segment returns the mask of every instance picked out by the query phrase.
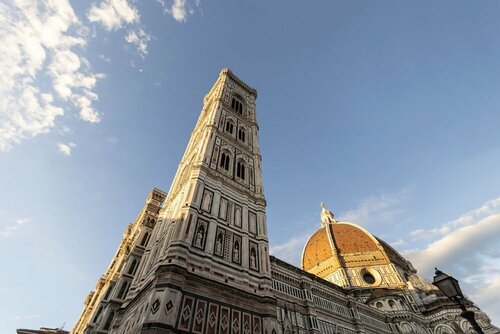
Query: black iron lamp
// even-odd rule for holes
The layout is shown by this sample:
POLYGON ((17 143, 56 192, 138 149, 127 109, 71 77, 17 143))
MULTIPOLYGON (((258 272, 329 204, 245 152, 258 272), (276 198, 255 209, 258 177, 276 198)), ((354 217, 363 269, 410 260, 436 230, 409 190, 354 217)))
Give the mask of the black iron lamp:
POLYGON ((437 286, 442 293, 447 297, 457 303, 462 311, 461 316, 468 320, 471 325, 476 332, 480 334, 485 334, 476 320, 474 312, 467 310, 465 304, 464 297, 459 285, 458 281, 454 277, 450 276, 435 268, 435 275, 433 279, 433 284, 437 286))

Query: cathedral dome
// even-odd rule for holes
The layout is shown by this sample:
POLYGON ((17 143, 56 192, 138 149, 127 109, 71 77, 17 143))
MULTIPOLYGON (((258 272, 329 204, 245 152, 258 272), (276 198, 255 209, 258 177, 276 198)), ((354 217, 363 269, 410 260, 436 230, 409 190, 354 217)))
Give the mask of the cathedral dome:
MULTIPOLYGON (((340 260, 351 255, 360 255, 366 253, 374 254, 375 258, 371 257, 379 262, 387 262, 387 258, 384 248, 379 244, 378 240, 367 231, 360 227, 354 224, 345 222, 336 222, 333 224, 324 225, 313 234, 307 241, 303 252, 302 261, 302 269, 308 271, 328 260, 335 256, 339 267, 342 262, 340 260)), ((330 269, 338 269, 333 267, 330 269)))
POLYGON ((322 203, 321 221, 323 225, 306 242, 302 255, 302 269, 308 272, 342 286, 365 287, 399 286, 402 282, 390 258, 403 262, 402 257, 385 243, 383 243, 362 227, 353 223, 336 221, 332 212, 325 208, 322 203), (391 277, 387 277, 389 273, 391 277))

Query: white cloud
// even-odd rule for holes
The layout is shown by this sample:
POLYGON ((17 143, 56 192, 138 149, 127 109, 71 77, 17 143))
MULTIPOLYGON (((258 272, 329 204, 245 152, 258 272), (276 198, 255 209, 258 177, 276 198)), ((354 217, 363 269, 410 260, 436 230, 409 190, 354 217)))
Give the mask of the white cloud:
POLYGON ((147 45, 150 40, 151 40, 151 36, 146 33, 140 28, 139 28, 135 30, 129 30, 125 38, 125 40, 129 43, 134 44, 137 48, 137 50, 142 57, 144 57, 148 54, 147 45))
POLYGON ((285 242, 285 243, 270 247, 270 254, 280 259, 288 262, 297 266, 300 266, 300 258, 302 254, 302 251, 308 239, 313 232, 309 233, 304 233, 298 236, 292 238, 285 242))
POLYGON ((92 4, 88 12, 87 17, 90 22, 102 24, 107 30, 116 30, 121 28, 126 24, 138 23, 140 18, 137 8, 136 8, 126 0, 105 0, 98 3, 92 4))
POLYGON ((500 232, 500 197, 487 202, 479 208, 463 215, 456 219, 431 230, 416 230, 412 234, 419 237, 429 235, 433 240, 421 249, 408 250, 403 253, 424 276, 431 278, 434 272, 433 268, 437 267, 460 280, 466 293, 486 311, 496 323, 500 323, 500 306, 497 301, 500 297, 500 252, 499 248, 500 232))
POLYGON ((62 125, 59 130, 59 134, 64 135, 70 134, 74 131, 72 129, 65 125, 62 125))
POLYGON ((405 211, 403 205, 408 199, 413 191, 413 187, 408 187, 394 194, 390 194, 384 193, 377 196, 371 196, 361 201, 361 202, 356 209, 348 211, 338 216, 340 221, 347 221, 364 226, 373 225, 377 223, 387 224, 403 214, 405 211))
POLYGON ((19 230, 22 226, 27 224, 31 222, 31 218, 19 218, 21 219, 17 219, 15 223, 11 225, 7 226, 0 230, 0 238, 4 239, 10 237, 15 231, 19 230))
POLYGON ((35 2, 26 0, 14 0, 6 4, 0 3, 0 67, 2 71, 0 75, 0 151, 6 151, 24 139, 48 132, 55 126, 56 119, 64 114, 67 107, 61 102, 69 102, 79 110, 81 119, 91 122, 99 122, 99 115, 92 105, 98 97, 93 91, 97 81, 102 75, 92 73, 87 60, 78 53, 86 43, 86 30, 76 16, 68 0, 40 0, 35 2))
POLYGON ((406 241, 400 238, 396 241, 390 243, 391 246, 396 248, 396 247, 406 244, 406 241))
MULTIPOLYGON (((164 8, 164 12, 170 14, 176 21, 181 22, 186 22, 188 16, 194 14, 194 8, 188 4, 187 0, 173 0, 172 5, 168 5, 166 0, 158 0, 164 8)), ((199 7, 201 1, 197 0, 194 3, 195 7, 199 7)))
POLYGON ((23 315, 25 316, 18 315, 14 318, 17 320, 32 320, 40 318, 40 315, 36 314, 32 315, 23 315))
POLYGON ((111 58, 106 56, 102 54, 100 54, 99 57, 101 59, 104 61, 109 63, 110 61, 111 63, 111 58))
POLYGON ((72 153, 72 151, 75 147, 76 149, 76 144, 72 142, 71 142, 67 144, 62 143, 58 143, 58 148, 60 152, 61 153, 66 156, 70 156, 72 153))
POLYGON ((500 197, 499 197, 485 203, 479 208, 466 213, 462 215, 456 219, 431 230, 418 229, 411 232, 411 235, 416 238, 431 239, 439 236, 443 236, 449 233, 458 227, 465 226, 476 223, 479 220, 483 218, 493 214, 500 213, 500 197))
POLYGON ((186 8, 186 0, 174 0, 174 2, 171 8, 170 7, 170 12, 173 17, 173 18, 179 22, 185 22, 188 14, 186 8))
MULTIPOLYGON (((140 55, 144 58, 148 53, 148 43, 151 39, 150 35, 146 33, 143 29, 139 27, 140 23, 140 15, 137 8, 127 0, 103 0, 97 3, 93 3, 88 11, 87 16, 90 22, 102 24, 106 30, 118 30, 128 26, 133 28, 128 29, 125 39, 128 43, 135 45, 140 55)), ((110 60, 101 54, 99 57, 105 61, 109 62, 110 60)))
POLYGON ((431 274, 434 267, 438 266, 455 267, 459 270, 470 275, 469 270, 474 261, 476 263, 472 266, 477 268, 483 261, 477 261, 477 257, 487 256, 487 254, 497 248, 500 235, 500 214, 496 214, 487 217, 470 225, 458 228, 439 239, 427 245, 426 248, 420 251, 407 252, 413 263, 418 269, 426 274, 431 274))

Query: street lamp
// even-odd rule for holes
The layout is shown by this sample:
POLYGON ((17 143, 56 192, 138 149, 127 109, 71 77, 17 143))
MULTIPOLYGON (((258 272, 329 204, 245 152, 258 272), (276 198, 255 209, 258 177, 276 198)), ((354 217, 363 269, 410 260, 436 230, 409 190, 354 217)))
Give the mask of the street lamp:
POLYGON ((476 320, 474 312, 466 309, 464 298, 463 294, 460 288, 458 281, 454 277, 450 276, 435 268, 435 275, 433 279, 433 284, 437 286, 442 293, 459 305, 462 312, 461 316, 468 320, 471 325, 476 332, 480 334, 485 334, 476 320))

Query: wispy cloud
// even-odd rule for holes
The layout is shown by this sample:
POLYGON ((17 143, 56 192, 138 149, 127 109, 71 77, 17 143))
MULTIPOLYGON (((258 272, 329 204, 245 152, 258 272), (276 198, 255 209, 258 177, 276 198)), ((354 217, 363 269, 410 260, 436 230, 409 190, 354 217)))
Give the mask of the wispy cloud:
POLYGON ((137 50, 142 57, 144 57, 148 54, 148 50, 147 49, 148 43, 151 39, 150 35, 144 32, 145 31, 140 28, 135 29, 137 30, 129 30, 125 38, 126 41, 136 46, 137 50))
POLYGON ((87 17, 90 22, 99 23, 104 26, 106 30, 117 30, 124 27, 125 25, 139 22, 140 18, 139 12, 135 6, 134 6, 126 0, 105 0, 92 4, 88 12, 87 17))
POLYGON ((111 58, 106 56, 102 54, 100 54, 99 57, 100 59, 108 63, 111 62, 111 58))
POLYGON ((297 266, 301 265, 300 264, 300 258, 303 249, 309 237, 313 232, 312 230, 310 233, 304 233, 298 236, 293 237, 284 243, 274 246, 270 246, 270 254, 297 266))
POLYGON ((199 7, 200 1, 198 0, 194 1, 193 5, 189 4, 187 0, 173 0, 172 4, 167 4, 171 1, 162 0, 158 0, 162 5, 164 9, 164 12, 170 14, 176 21, 181 22, 186 22, 189 15, 192 15, 195 11, 194 7, 199 7))
POLYGON ((427 239, 433 239, 433 238, 446 235, 454 230, 459 227, 474 224, 481 219, 500 212, 500 197, 498 197, 485 203, 481 207, 466 213, 462 215, 458 218, 454 220, 435 228, 429 230, 423 229, 418 229, 411 232, 411 236, 416 238, 427 239))
POLYGON ((65 125, 62 125, 59 129, 59 131, 58 129, 59 134, 64 136, 65 135, 71 134, 73 131, 72 129, 65 125))
POLYGON ((0 4, 0 66, 1 70, 0 78, 0 151, 6 151, 25 139, 49 132, 55 125, 56 119, 64 114, 68 107, 64 102, 68 102, 78 110, 81 119, 92 123, 99 122, 100 116, 93 106, 98 97, 93 90, 98 80, 104 76, 93 73, 87 59, 80 54, 87 41, 87 30, 74 13, 72 6, 67 0, 51 1, 40 0, 35 2, 16 0, 0 4))
POLYGON ((398 247, 403 245, 406 244, 406 241, 400 238, 396 241, 390 243, 391 246, 394 247, 398 247))
POLYGON ((14 318, 17 320, 32 320, 40 318, 40 315, 36 314, 32 314, 34 315, 18 315, 14 318))
POLYGON ((67 144, 61 143, 56 144, 58 145, 59 152, 66 156, 71 156, 72 152, 73 149, 76 148, 76 144, 72 142, 71 142, 67 144))
POLYGON ((407 187, 396 193, 383 193, 379 195, 374 195, 362 200, 356 208, 348 211, 339 215, 339 220, 353 222, 360 225, 366 226, 381 223, 387 224, 403 214, 406 210, 404 205, 412 194, 414 189, 413 187, 407 187))
MULTIPOLYGON (((127 33, 125 36, 125 42, 135 45, 140 56, 144 58, 148 53, 148 43, 152 37, 141 28, 140 15, 139 10, 130 2, 126 0, 103 0, 92 4, 88 11, 87 16, 90 22, 100 24, 108 31, 114 31, 127 28, 127 33)), ((102 56, 101 59, 108 61, 106 57, 102 56)))
POLYGON ((7 226, 0 230, 0 238, 4 239, 9 237, 15 232, 21 228, 22 228, 22 226, 27 224, 31 222, 31 218, 21 218, 16 220, 13 224, 7 226))
POLYGON ((431 230, 415 230, 412 235, 424 240, 431 239, 426 245, 419 249, 410 250, 403 253, 425 277, 431 277, 433 273, 433 268, 437 267, 461 280, 466 285, 466 292, 492 316, 495 322, 500 322, 500 317, 496 316, 500 314, 500 306, 497 301, 500 297, 499 289, 500 285, 500 254, 499 246, 500 234, 500 197, 489 201, 480 207, 465 214, 456 219, 431 230))

